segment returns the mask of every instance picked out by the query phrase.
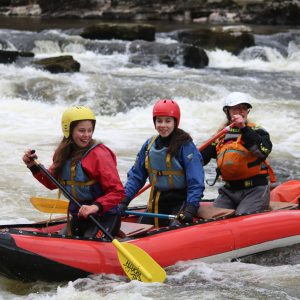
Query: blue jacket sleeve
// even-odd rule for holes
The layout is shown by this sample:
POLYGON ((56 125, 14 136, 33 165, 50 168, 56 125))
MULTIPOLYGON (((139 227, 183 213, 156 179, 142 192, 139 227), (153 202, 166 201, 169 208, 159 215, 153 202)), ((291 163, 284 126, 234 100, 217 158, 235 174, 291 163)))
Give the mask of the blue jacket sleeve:
POLYGON ((197 148, 193 142, 188 143, 183 145, 180 149, 179 154, 179 158, 178 158, 184 169, 187 183, 187 203, 194 205, 197 209, 199 207, 201 198, 203 197, 203 193, 205 188, 204 179, 204 175, 203 162, 202 157, 197 148))
POLYGON ((127 174, 127 181, 125 185, 125 195, 131 200, 136 194, 145 184, 146 181, 148 177, 148 173, 145 167, 145 156, 148 145, 149 140, 147 140, 142 147, 139 152, 137 156, 134 164, 127 174))

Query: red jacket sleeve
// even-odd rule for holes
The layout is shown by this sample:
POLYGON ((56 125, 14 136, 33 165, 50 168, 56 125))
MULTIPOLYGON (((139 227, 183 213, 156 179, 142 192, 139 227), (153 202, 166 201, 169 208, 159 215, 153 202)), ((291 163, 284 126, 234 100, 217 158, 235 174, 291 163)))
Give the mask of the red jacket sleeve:
POLYGON ((121 200, 125 197, 124 188, 119 176, 117 168, 116 157, 115 155, 109 148, 102 144, 100 144, 90 151, 86 157, 82 161, 82 166, 84 170, 90 178, 95 180, 99 183, 104 195, 96 199, 95 201, 101 204, 103 208, 104 213, 119 204, 121 200))
MULTIPOLYGON (((47 188, 51 190, 57 189, 57 187, 47 176, 42 173, 44 172, 39 171, 33 174, 33 176, 41 183, 47 188)), ((48 171, 53 177, 52 165, 48 170, 48 171)))

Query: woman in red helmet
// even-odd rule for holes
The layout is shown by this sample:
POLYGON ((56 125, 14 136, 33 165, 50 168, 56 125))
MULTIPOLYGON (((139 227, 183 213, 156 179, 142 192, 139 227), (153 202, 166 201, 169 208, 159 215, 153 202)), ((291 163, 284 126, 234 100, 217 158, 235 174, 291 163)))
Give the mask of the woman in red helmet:
MULTIPOLYGON (((155 128, 158 134, 148 139, 143 145, 137 156, 135 163, 128 173, 128 178, 125 188, 126 197, 119 206, 121 212, 127 209, 128 204, 136 194, 144 185, 148 177, 151 183, 151 190, 148 205, 147 212, 166 214, 178 214, 180 222, 191 222, 199 207, 199 201, 203 195, 204 187, 204 174, 201 155, 194 144, 190 135, 178 127, 180 120, 180 108, 174 100, 164 99, 156 102, 153 108, 153 120, 155 128)), ((156 218, 141 217, 140 223, 154 224, 156 227, 169 225, 169 221, 156 218)))
MULTIPOLYGON (((69 193, 82 205, 79 210, 75 203, 70 202, 68 212, 70 228, 66 233, 78 236, 91 237, 98 236, 98 227, 87 217, 92 214, 112 235, 116 235, 120 227, 120 217, 117 208, 117 206, 124 197, 124 189, 119 177, 116 165, 116 158, 113 152, 103 144, 95 141, 93 136, 96 120, 94 113, 87 107, 79 106, 68 108, 62 115, 62 129, 64 136, 62 140, 55 151, 53 158, 53 163, 48 171, 56 178, 57 178, 69 193)), ((31 149, 27 149, 23 157, 23 161, 31 171, 36 179, 48 188, 52 190, 57 188, 39 169, 34 163, 32 159, 37 157, 32 153, 31 149)))

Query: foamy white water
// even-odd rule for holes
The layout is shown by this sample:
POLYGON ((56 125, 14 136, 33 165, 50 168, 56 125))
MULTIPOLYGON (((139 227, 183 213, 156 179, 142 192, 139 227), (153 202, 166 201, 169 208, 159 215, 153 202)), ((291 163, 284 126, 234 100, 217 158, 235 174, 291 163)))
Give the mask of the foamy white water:
MULTIPOLYGON (((220 50, 207 52, 210 59, 209 68, 198 70, 178 66, 171 68, 158 64, 146 67, 129 64, 127 53, 106 55, 88 50, 80 37, 67 37, 73 41, 64 46, 54 41, 36 40, 31 49, 39 58, 61 54, 70 54, 81 63, 81 72, 72 74, 54 74, 17 64, 7 65, 0 64, 0 118, 1 122, 0 131, 1 148, 0 167, 1 171, 0 184, 1 207, 0 214, 0 224, 23 223, 44 219, 49 216, 35 210, 28 201, 31 196, 55 196, 55 192, 49 192, 34 179, 21 160, 24 149, 35 148, 40 162, 48 167, 55 147, 62 137, 60 119, 62 112, 71 105, 80 104, 90 106, 97 114, 95 138, 101 140, 116 153, 121 180, 125 183, 127 173, 145 139, 155 133, 151 114, 153 103, 159 98, 173 98, 178 101, 182 112, 180 127, 189 132, 199 146, 213 134, 225 120, 222 110, 222 99, 231 91, 249 92, 253 100, 253 109, 250 114, 251 119, 269 130, 273 144, 273 149, 270 160, 281 181, 300 178, 300 90, 299 48, 297 44, 287 46, 287 57, 270 47, 265 48, 268 61, 255 58, 246 60, 220 50)), ((268 264, 261 260, 234 263, 206 264, 196 261, 180 263, 167 269, 168 279, 164 285, 132 282, 117 276, 96 276, 67 283, 56 284, 42 283, 21 283, 0 277, 0 299, 24 299, 28 300, 55 299, 147 299, 300 299, 299 280, 299 260, 283 262, 283 256, 277 255, 279 265, 268 264)), ((211 164, 205 167, 207 180, 215 177, 215 164, 211 164)), ((215 198, 218 185, 206 189, 205 198, 215 198)), ((25 38, 19 30, 6 33, 16 38, 11 41, 11 49, 18 37, 25 38)), ((134 204, 146 203, 147 196, 146 191, 134 204)), ((67 36, 59 30, 51 33, 60 39, 67 36)), ((292 256, 297 259, 298 248, 292 256)), ((24 36, 28 38, 33 34, 29 32, 24 36)), ((166 43, 173 42, 166 38, 166 43)))
POLYGON ((268 61, 264 61, 259 58, 251 60, 244 60, 223 50, 210 51, 208 56, 210 60, 209 67, 226 68, 242 68, 260 71, 287 71, 298 72, 300 68, 300 49, 296 44, 295 47, 290 50, 288 57, 284 57, 277 51, 271 48, 264 48, 265 52, 268 59, 268 61))

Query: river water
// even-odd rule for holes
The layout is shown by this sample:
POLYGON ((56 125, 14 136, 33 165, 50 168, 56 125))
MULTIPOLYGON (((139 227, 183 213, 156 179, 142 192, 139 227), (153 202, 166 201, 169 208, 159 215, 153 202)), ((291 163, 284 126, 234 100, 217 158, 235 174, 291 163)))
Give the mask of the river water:
MULTIPOLYGON (((44 25, 27 23, 27 28, 19 22, 10 24, 6 18, 0 31, 0 41, 6 41, 8 49, 23 49, 34 52, 37 58, 67 54, 72 55, 81 65, 81 72, 71 74, 52 74, 21 63, 6 65, 0 63, 0 118, 1 122, 0 131, 1 150, 0 163, 1 172, 0 183, 0 224, 32 222, 50 217, 35 210, 28 201, 31 196, 44 196, 55 197, 54 192, 49 192, 33 179, 21 160, 24 149, 35 148, 40 160, 46 167, 50 164, 53 151, 61 138, 60 119, 62 112, 71 105, 89 105, 97 114, 95 137, 115 151, 118 159, 118 168, 122 181, 126 182, 126 173, 134 161, 135 156, 145 139, 154 133, 151 112, 153 103, 159 98, 174 98, 179 102, 182 112, 181 127, 190 133, 199 146, 215 132, 223 122, 222 100, 229 92, 238 91, 249 93, 254 101, 250 117, 269 131, 274 145, 270 160, 280 181, 300 178, 300 28, 288 28, 261 28, 255 36, 258 47, 236 57, 223 50, 207 51, 210 62, 208 68, 197 70, 178 65, 172 68, 159 64, 141 66, 130 63, 128 53, 105 55, 85 48, 85 41, 70 31, 83 25, 75 21, 53 22, 44 25), (264 52, 265 60, 255 54, 264 52)), ((24 299, 28 300, 53 299, 172 299, 300 299, 300 245, 273 251, 237 261, 208 264, 199 261, 181 262, 167 269, 167 281, 163 284, 146 284, 138 282, 128 282, 126 278, 115 276, 93 276, 71 282, 53 283, 38 282, 25 283, 8 279, 0 276, 0 299, 24 299)), ((205 198, 215 198, 219 184, 213 187, 206 186, 205 198)), ((158 32, 156 40, 166 43, 173 42, 166 32, 158 32)), ((207 180, 213 180, 215 164, 211 163, 205 168, 207 180)), ((147 198, 147 191, 136 200, 135 204, 144 204, 147 198)))

